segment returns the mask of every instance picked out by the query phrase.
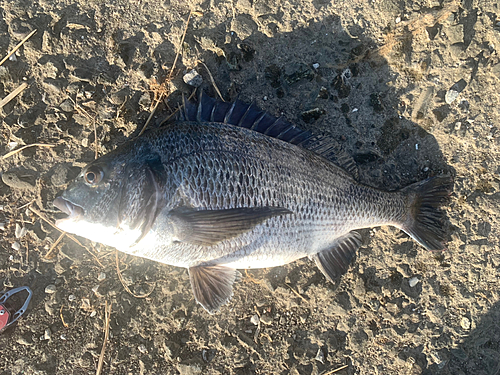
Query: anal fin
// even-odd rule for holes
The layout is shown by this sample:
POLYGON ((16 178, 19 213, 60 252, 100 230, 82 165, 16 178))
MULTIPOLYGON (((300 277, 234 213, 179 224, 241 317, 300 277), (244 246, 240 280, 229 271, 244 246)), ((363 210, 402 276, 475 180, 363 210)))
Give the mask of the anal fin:
POLYGON ((197 302, 206 310, 211 314, 217 312, 221 306, 227 303, 231 298, 233 294, 233 283, 240 278, 240 272, 234 269, 218 265, 208 265, 206 266, 189 267, 189 275, 193 293, 197 302))
POLYGON ((356 231, 352 231, 338 238, 333 245, 331 249, 325 250, 313 255, 310 258, 314 260, 317 266, 325 276, 328 279, 332 282, 348 271, 349 265, 361 243, 361 235, 356 231))

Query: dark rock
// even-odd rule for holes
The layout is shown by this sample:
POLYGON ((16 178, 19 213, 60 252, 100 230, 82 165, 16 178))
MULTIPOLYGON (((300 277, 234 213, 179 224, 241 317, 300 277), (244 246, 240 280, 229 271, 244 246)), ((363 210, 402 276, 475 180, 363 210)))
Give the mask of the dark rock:
POLYGON ((343 71, 342 73, 337 75, 334 79, 332 83, 333 88, 338 92, 338 98, 342 99, 343 98, 347 98, 351 92, 351 88, 350 84, 348 84, 346 76, 343 71))
POLYGON ((314 73, 312 69, 308 65, 301 63, 295 63, 288 65, 285 69, 285 74, 284 76, 285 80, 288 84, 292 84, 297 82, 303 79, 312 80, 314 77, 314 73))
POLYGON ((254 49, 247 44, 241 43, 239 46, 240 50, 241 50, 243 55, 243 59, 247 62, 253 60, 255 52, 256 52, 255 49, 254 49))
POLYGON ((372 152, 368 152, 364 153, 359 153, 354 155, 353 157, 356 163, 360 164, 364 164, 373 162, 381 158, 380 157, 380 156, 372 152))
POLYGON ((375 112, 379 113, 383 111, 384 109, 384 107, 381 100, 380 95, 379 93, 372 93, 370 96, 370 106, 372 106, 375 112))
POLYGON ((277 65, 273 64, 265 68, 265 78, 269 80, 272 87, 274 88, 278 88, 281 84, 280 80, 281 74, 281 70, 277 65))
POLYGON ((451 110, 450 109, 449 105, 444 105, 440 107, 433 110, 433 112, 436 118, 439 122, 441 122, 447 117, 451 110))
POLYGON ((302 113, 301 116, 304 122, 309 123, 311 123, 315 121, 322 115, 326 112, 325 111, 319 108, 316 108, 309 110, 302 113))
POLYGON ((400 127, 399 120, 396 116, 395 118, 388 119, 384 124, 381 129, 381 135, 377 141, 377 145, 384 154, 387 155, 394 151, 400 143, 409 138, 410 134, 408 130, 400 127))

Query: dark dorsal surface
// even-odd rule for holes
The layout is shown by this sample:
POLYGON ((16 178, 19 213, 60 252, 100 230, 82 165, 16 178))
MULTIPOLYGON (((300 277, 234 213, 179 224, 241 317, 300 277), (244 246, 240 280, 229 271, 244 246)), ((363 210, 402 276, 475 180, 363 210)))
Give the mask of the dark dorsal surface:
POLYGON ((280 140, 299 146, 316 153, 331 161, 351 174, 354 178, 358 180, 358 169, 353 159, 331 136, 315 134, 309 131, 305 131, 281 118, 277 118, 258 108, 254 103, 248 104, 238 100, 231 102, 222 102, 208 96, 201 92, 197 103, 185 100, 176 121, 211 122, 227 124, 249 129, 280 140))

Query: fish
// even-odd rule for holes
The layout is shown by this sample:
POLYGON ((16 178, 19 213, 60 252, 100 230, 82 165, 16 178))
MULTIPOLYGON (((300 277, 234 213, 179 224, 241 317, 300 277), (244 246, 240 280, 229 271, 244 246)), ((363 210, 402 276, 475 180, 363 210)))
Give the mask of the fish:
POLYGON ((277 267, 309 256, 328 280, 334 281, 346 272, 362 241, 359 229, 388 225, 400 228, 427 250, 443 250, 445 245, 444 213, 441 208, 453 190, 453 177, 442 175, 417 182, 397 191, 384 191, 360 183, 356 165, 340 147, 327 136, 305 131, 281 118, 276 118, 254 105, 240 101, 222 102, 202 94, 196 102, 186 101, 177 118, 127 142, 85 166, 64 192, 52 204, 68 215, 55 222, 60 229, 115 248, 124 253, 187 269, 195 300, 212 315, 233 297, 233 284, 241 278, 240 269, 277 267))

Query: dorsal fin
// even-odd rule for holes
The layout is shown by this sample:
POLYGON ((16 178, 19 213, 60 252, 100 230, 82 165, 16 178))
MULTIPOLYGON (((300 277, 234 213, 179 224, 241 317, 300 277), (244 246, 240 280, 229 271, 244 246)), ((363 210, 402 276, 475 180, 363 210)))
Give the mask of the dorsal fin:
POLYGON ((197 104, 183 98, 183 107, 179 113, 178 120, 183 121, 208 122, 217 122, 250 129, 263 134, 304 148, 319 154, 347 171, 356 179, 358 178, 358 169, 352 157, 343 150, 339 143, 328 135, 315 135, 309 131, 305 131, 281 118, 277 118, 258 108, 254 103, 248 104, 238 100, 230 103, 219 101, 206 95, 201 90, 197 104))

